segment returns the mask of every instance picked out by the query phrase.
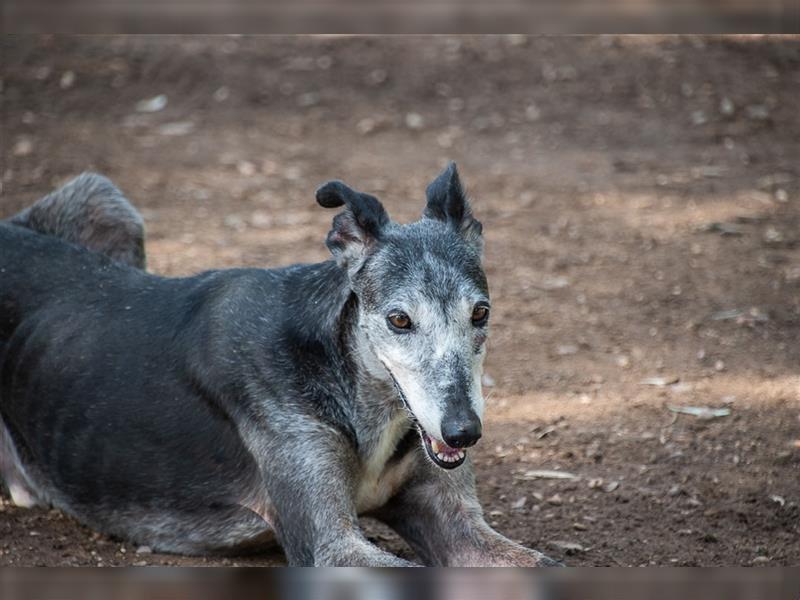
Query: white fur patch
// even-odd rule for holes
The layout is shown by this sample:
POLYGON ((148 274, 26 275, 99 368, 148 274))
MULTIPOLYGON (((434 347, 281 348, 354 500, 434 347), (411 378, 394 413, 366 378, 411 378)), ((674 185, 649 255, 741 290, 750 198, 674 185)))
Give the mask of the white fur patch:
POLYGON ((9 490, 12 502, 17 506, 27 508, 36 506, 40 504, 39 496, 33 483, 24 468, 12 441, 11 436, 0 417, 0 475, 5 482, 9 490))
POLYGON ((409 475, 409 469, 414 453, 409 453, 398 463, 387 469, 387 463, 394 453, 400 440, 408 431, 410 425, 406 414, 400 413, 392 419, 383 431, 377 443, 365 460, 364 468, 356 494, 356 506, 359 513, 368 512, 385 504, 396 492, 409 475))

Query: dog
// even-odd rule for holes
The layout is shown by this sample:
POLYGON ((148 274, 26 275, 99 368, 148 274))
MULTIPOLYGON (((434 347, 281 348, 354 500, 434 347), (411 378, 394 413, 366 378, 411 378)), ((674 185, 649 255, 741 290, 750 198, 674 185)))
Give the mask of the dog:
POLYGON ((0 473, 16 505, 54 505, 95 530, 164 552, 197 555, 254 551, 278 541, 291 565, 403 566, 412 564, 372 544, 359 528, 358 516, 371 515, 398 531, 424 565, 550 566, 558 563, 499 534, 486 523, 476 493, 474 470, 467 450, 481 438, 484 409, 481 380, 491 308, 482 260, 483 228, 472 212, 453 162, 426 188, 427 202, 420 220, 406 225, 393 222, 378 199, 332 180, 315 191, 318 204, 340 209, 325 240, 333 259, 275 269, 240 268, 211 271, 184 278, 164 278, 145 271, 144 226, 141 217, 109 179, 86 173, 0 226, 0 473))

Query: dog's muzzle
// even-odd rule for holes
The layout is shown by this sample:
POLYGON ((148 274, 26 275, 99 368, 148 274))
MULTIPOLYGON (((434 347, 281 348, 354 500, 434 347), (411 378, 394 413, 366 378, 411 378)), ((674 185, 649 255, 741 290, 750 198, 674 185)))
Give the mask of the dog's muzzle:
POLYGON ((481 436, 481 421, 471 409, 466 419, 450 420, 442 426, 443 435, 448 440, 449 444, 434 438, 427 433, 416 418, 404 393, 396 378, 386 364, 382 362, 393 383, 398 395, 413 421, 416 425, 428 456, 438 467, 445 469, 454 469, 463 464, 466 459, 466 448, 475 444, 481 436))

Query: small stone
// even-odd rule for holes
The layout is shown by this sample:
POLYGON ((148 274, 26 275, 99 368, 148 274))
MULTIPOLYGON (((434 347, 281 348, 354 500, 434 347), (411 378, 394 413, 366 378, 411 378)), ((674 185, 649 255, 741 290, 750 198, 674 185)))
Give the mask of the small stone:
POLYGON ((238 162, 236 166, 238 172, 242 175, 247 177, 252 176, 256 173, 256 168, 254 164, 249 161, 244 160, 238 162))
POLYGON ((230 92, 229 88, 225 86, 220 86, 213 94, 213 99, 217 102, 223 102, 229 98, 230 92))
POLYGON ((367 81, 371 84, 376 86, 384 83, 388 79, 388 74, 385 70, 381 69, 376 69, 371 71, 367 77, 367 81))
POLYGON ((522 509, 525 505, 527 501, 527 497, 521 497, 513 503, 512 502, 511 508, 517 510, 522 509))
POLYGON ((735 107, 733 102, 729 98, 725 97, 720 101, 719 109, 722 115, 729 116, 733 115, 735 111, 735 107))
POLYGON ((757 105, 751 105, 746 107, 746 113, 748 117, 752 120, 763 121, 769 119, 770 115, 769 108, 765 105, 759 104, 757 105))
POLYGON ((696 110, 691 113, 691 121, 693 125, 698 126, 702 125, 707 123, 708 119, 704 111, 700 110, 696 110))
POLYGON ((547 499, 547 503, 548 503, 555 506, 559 506, 563 504, 563 500, 561 496, 558 494, 554 494, 554 495, 548 498, 547 499))
POLYGON ((408 113, 405 117, 405 123, 408 128, 414 130, 421 130, 424 126, 424 119, 421 114, 415 113, 408 113))
POLYGON ((679 377, 673 376, 667 377, 652 377, 646 378, 640 381, 640 385, 645 385, 657 387, 663 387, 676 384, 680 381, 679 377))
POLYGON ((781 507, 785 506, 786 502, 785 498, 779 495, 770 495, 770 500, 777 504, 781 507))
POLYGON ((780 243, 784 241, 784 236, 780 231, 773 227, 768 227, 765 231, 763 237, 765 243, 772 244, 776 244, 780 243))
POLYGON ((194 124, 190 121, 181 121, 177 122, 166 123, 158 127, 158 132, 164 136, 174 137, 183 136, 191 133, 194 128, 194 124))
POLYGON ((152 554, 152 550, 149 546, 143 545, 144 546, 139 546, 136 550, 136 554, 141 555, 147 555, 152 554))
POLYGON ((75 72, 68 70, 63 73, 60 79, 59 86, 64 90, 68 89, 74 85, 76 78, 75 72))
POLYGON ((603 459, 603 452, 601 448, 600 442, 598 440, 594 440, 589 444, 585 450, 585 456, 598 462, 603 459))
POLYGON ((168 100, 167 96, 163 94, 151 98, 139 101, 136 105, 136 110, 139 112, 143 112, 147 113, 158 112, 162 110, 167 106, 168 100))
POLYGON ((725 365, 724 361, 720 360, 717 360, 714 365, 714 369, 718 372, 721 372, 725 370, 725 365))
POLYGON ((465 106, 465 101, 461 98, 456 97, 452 98, 448 101, 448 108, 450 111, 457 112, 463 110, 465 106))
POLYGON ((770 558, 766 556, 757 556, 752 560, 752 564, 763 564, 771 562, 770 558))
POLYGON ((786 190, 781 188, 775 189, 774 196, 775 200, 780 203, 788 203, 788 194, 786 190))
POLYGON ((507 34, 506 38, 510 46, 519 47, 526 46, 528 43, 528 36, 523 34, 507 34))
POLYGON ((306 108, 319 104, 321 98, 319 94, 315 92, 308 92, 302 94, 298 96, 297 101, 298 106, 306 108))
POLYGON ((15 144, 13 148, 12 152, 14 156, 23 157, 32 154, 34 147, 31 137, 23 136, 18 139, 15 144))
POLYGON ((272 226, 273 220, 270 214, 264 211, 255 211, 250 218, 250 224, 254 227, 261 229, 266 229, 272 226))
POLYGON ((356 125, 356 130, 362 135, 367 135, 375 131, 377 124, 376 120, 368 117, 366 118, 360 119, 356 125))
POLYGON ((531 104, 526 107, 525 116, 528 121, 533 122, 538 121, 541 117, 541 111, 535 104, 531 104))

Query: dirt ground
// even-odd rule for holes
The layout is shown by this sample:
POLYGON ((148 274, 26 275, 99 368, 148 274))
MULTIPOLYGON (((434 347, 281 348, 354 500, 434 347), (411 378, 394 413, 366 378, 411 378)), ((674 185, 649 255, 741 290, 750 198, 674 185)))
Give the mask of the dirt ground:
MULTIPOLYGON (((396 220, 412 220, 420 213, 425 185, 450 158, 457 161, 487 235, 486 260, 493 301, 493 324, 485 385, 489 403, 485 437, 475 450, 480 492, 489 519, 502 533, 574 565, 787 565, 800 563, 800 122, 800 39, 439 37, 435 38, 74 38, 5 36, 2 54, 3 155, 0 217, 7 216, 83 170, 96 170, 112 178, 145 215, 150 270, 171 276, 237 265, 270 266, 327 258, 323 242, 332 214, 315 206, 313 191, 323 181, 336 177, 381 197, 396 220), (673 411, 685 407, 721 409, 713 419, 673 411), (541 478, 541 471, 560 471, 563 478, 541 478)), ((137 547, 93 533, 57 511, 19 509, 0 498, 0 565, 282 564, 281 552, 225 560, 137 553, 137 547)), ((370 536, 388 548, 409 555, 392 532, 367 523, 370 536)))

